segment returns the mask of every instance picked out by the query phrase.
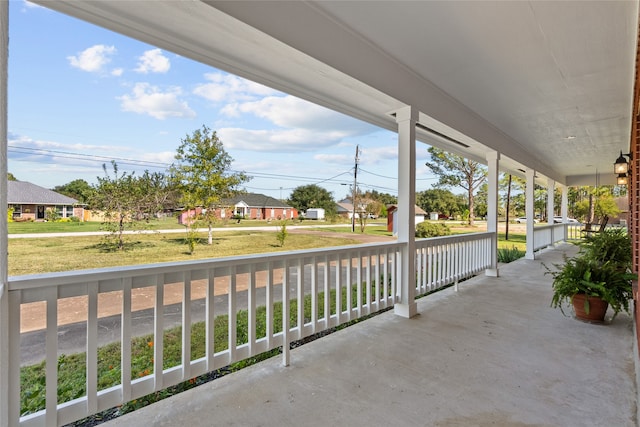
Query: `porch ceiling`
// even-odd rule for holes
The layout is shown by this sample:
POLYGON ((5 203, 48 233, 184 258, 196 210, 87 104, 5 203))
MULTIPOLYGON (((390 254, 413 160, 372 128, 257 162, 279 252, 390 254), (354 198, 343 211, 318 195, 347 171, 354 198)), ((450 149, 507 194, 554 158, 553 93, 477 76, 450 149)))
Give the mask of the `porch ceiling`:
POLYGON ((36 0, 41 4, 159 47, 267 85, 391 130, 397 130, 392 112, 406 105, 413 105, 421 111, 418 139, 483 162, 487 148, 502 152, 501 168, 517 174, 525 167, 535 168, 540 176, 571 184, 599 171, 602 184, 612 178, 612 165, 620 150, 628 152, 638 21, 638 1, 515 2, 315 1, 296 2, 284 1, 52 1, 36 0), (467 148, 425 131, 425 126, 463 143, 467 148))

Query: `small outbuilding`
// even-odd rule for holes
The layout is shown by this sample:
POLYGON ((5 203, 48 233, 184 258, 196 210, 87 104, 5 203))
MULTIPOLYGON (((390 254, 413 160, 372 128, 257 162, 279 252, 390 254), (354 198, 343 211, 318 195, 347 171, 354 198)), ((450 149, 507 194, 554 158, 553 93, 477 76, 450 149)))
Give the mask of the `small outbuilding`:
MULTIPOLYGON (((392 232, 394 235, 397 234, 397 225, 396 216, 397 218, 398 205, 387 205, 387 231, 392 232)), ((425 221, 427 214, 424 210, 419 207, 420 206, 415 205, 415 224, 425 221)))

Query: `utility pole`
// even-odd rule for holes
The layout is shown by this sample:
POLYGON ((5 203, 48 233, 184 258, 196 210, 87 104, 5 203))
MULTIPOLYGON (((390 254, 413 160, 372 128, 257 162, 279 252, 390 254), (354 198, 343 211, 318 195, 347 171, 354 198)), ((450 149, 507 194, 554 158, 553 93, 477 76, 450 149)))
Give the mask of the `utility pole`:
POLYGON ((354 178, 353 190, 352 201, 353 208, 352 217, 352 232, 355 232, 355 224, 356 206, 357 184, 357 174, 359 159, 359 147, 357 144, 356 149, 355 157, 354 178))

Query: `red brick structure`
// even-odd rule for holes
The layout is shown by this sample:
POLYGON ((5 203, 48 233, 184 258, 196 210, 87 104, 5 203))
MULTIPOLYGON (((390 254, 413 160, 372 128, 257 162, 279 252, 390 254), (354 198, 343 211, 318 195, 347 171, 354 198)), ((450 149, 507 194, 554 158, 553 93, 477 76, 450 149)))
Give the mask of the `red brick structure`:
MULTIPOLYGON (((629 229, 632 235, 633 272, 637 274, 640 270, 640 159, 640 77, 638 71, 640 67, 640 37, 637 42, 635 79, 632 112, 630 151, 631 156, 630 161, 630 170, 628 186, 629 205, 628 220, 629 229)), ((640 311, 638 307, 639 296, 638 291, 638 283, 636 279, 634 283, 634 312, 637 326, 640 319, 640 311)), ((637 342, 640 346, 640 328, 636 328, 637 334, 637 342)))

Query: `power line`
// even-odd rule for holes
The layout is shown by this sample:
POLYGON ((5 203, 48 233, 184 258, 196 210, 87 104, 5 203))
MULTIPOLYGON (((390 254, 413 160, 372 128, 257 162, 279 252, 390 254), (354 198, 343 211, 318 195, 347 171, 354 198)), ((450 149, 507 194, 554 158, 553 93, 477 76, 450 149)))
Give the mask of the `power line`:
POLYGON ((165 163, 117 157, 103 156, 54 150, 14 146, 9 145, 6 150, 11 153, 30 154, 38 154, 44 156, 79 160, 90 161, 107 161, 118 160, 125 164, 141 166, 146 166, 159 168, 161 167, 165 168, 171 165, 165 163))
MULTIPOLYGON (((91 154, 77 153, 65 151, 8 145, 8 152, 23 154, 39 155, 54 158, 60 158, 87 161, 96 162, 109 162, 117 159, 119 164, 134 166, 139 166, 157 168, 168 168, 172 164, 159 162, 117 157, 110 157, 91 154)), ((329 178, 319 179, 316 177, 298 176, 260 172, 230 170, 235 173, 242 172, 253 177, 268 179, 283 179, 310 182, 318 184, 326 182, 330 182, 341 176, 350 174, 350 170, 342 172, 329 178)), ((341 184, 343 182, 335 181, 335 183, 341 184)), ((275 189, 261 189, 264 190, 277 190, 275 189)), ((285 189, 290 190, 295 187, 285 189)))

